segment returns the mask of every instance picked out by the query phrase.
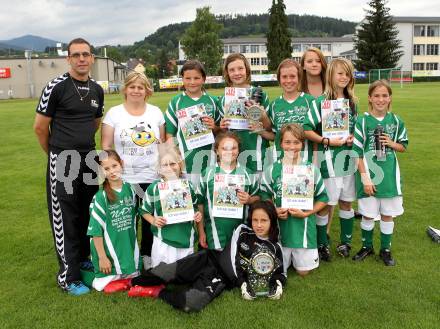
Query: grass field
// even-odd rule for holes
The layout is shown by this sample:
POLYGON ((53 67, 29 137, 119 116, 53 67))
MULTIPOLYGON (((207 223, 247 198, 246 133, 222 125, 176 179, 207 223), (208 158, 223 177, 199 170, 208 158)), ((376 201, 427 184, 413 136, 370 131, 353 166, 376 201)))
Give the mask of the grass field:
MULTIPOLYGON (((410 139, 408 152, 399 156, 404 183, 404 198, 405 214, 397 219, 393 241, 393 253, 397 261, 397 267, 387 268, 373 256, 361 264, 334 256, 332 263, 324 263, 311 275, 302 280, 290 270, 285 293, 280 301, 259 300, 250 303, 241 299, 238 289, 224 293, 203 311, 197 314, 186 314, 176 311, 162 301, 147 299, 129 299, 124 293, 108 296, 96 292, 80 297, 70 297, 57 288, 55 281, 57 266, 47 213, 45 185, 46 158, 36 140, 32 128, 37 100, 8 100, 0 102, 1 161, 0 166, 0 224, 0 320, 0 328, 244 328, 440 328, 440 246, 430 242, 424 230, 429 224, 440 228, 440 217, 435 214, 438 204, 440 141, 438 134, 440 123, 440 107, 437 99, 440 88, 440 83, 416 83, 394 89, 394 112, 404 118, 410 139)), ((150 101, 164 110, 173 93, 156 93, 150 101)), ((357 87, 361 111, 367 110, 366 84, 357 87)), ((339 221, 335 218, 332 229, 332 246, 333 254, 339 233, 339 221)), ((121 102, 119 95, 106 96, 106 109, 121 102)), ((360 245, 359 222, 356 222, 354 245, 356 252, 360 245)), ((267 88, 271 100, 281 92, 278 88, 267 88)), ((375 247, 379 249, 379 229, 375 227, 375 247)), ((212 92, 219 95, 221 89, 212 92)))

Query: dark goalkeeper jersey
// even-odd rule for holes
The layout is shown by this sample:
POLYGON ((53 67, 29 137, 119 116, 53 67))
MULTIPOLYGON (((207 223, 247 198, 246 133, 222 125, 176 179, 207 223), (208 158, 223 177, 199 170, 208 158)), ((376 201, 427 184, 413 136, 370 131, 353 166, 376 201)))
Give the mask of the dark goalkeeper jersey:
POLYGON ((52 147, 63 150, 76 150, 80 152, 87 152, 95 148, 95 119, 102 117, 104 105, 104 96, 103 89, 95 81, 91 79, 87 82, 79 81, 71 78, 68 72, 49 82, 43 90, 36 112, 46 116, 51 117, 49 145, 52 147))

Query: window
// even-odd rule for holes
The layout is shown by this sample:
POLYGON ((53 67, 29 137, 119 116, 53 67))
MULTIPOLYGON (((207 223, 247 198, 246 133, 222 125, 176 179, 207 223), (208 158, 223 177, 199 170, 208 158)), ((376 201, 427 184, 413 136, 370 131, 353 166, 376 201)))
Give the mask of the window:
POLYGON ((260 45, 260 52, 262 53, 266 53, 267 51, 266 45, 260 45))
POLYGON ((230 46, 226 45, 224 47, 223 53, 224 51, 224 54, 228 54, 229 52, 229 47, 230 46))
POLYGON ((326 52, 331 52, 331 44, 322 44, 321 47, 321 51, 326 52))
POLYGON ((423 25, 415 25, 414 28, 414 36, 418 37, 419 36, 425 36, 425 26, 423 25))
POLYGON ((250 63, 251 61, 251 65, 260 65, 260 58, 251 58, 250 61, 251 59, 250 63))
POLYGON ((261 65, 268 65, 268 58, 261 58, 261 65))
POLYGON ((251 50, 251 53, 259 53, 259 45, 252 45, 250 46, 251 50))
POLYGON ((292 59, 297 62, 300 63, 301 59, 301 57, 293 57, 292 59))
POLYGON ((302 50, 304 53, 307 49, 311 47, 311 44, 302 44, 302 50))
POLYGON ((438 37, 439 35, 439 25, 428 25, 427 28, 427 36, 430 37, 438 37))
POLYGON ((439 45, 437 44, 428 44, 427 46, 426 55, 438 55, 439 53, 439 45))
POLYGON ((293 53, 300 53, 301 51, 301 44, 292 44, 293 53))
POLYGON ((413 70, 418 71, 420 70, 424 70, 424 63, 413 63, 413 70))
POLYGON ((229 53, 238 53, 239 51, 239 46, 237 45, 232 45, 228 46, 230 47, 229 49, 229 53))
POLYGON ((250 51, 250 45, 240 45, 240 52, 244 54, 245 53, 249 53, 250 51))
POLYGON ((425 53, 425 45, 415 44, 413 47, 413 55, 424 55, 425 53))
POLYGON ((312 47, 316 48, 321 49, 321 44, 312 44, 312 47))
POLYGON ((426 70, 438 70, 438 63, 426 63, 426 70))

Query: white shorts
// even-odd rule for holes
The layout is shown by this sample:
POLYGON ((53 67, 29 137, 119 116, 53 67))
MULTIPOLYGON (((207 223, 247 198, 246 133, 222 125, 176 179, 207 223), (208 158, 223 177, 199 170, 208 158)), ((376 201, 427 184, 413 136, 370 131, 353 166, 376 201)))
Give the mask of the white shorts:
POLYGON ((283 257, 283 261, 284 273, 287 277, 287 270, 291 263, 295 270, 302 271, 307 271, 315 269, 319 266, 319 257, 317 249, 295 248, 282 247, 283 257))
POLYGON ((371 218, 375 218, 382 215, 395 217, 404 214, 403 204, 403 200, 401 196, 390 198, 378 198, 371 196, 372 197, 362 198, 358 200, 358 209, 359 213, 366 217, 371 218))
POLYGON ((327 204, 332 206, 337 205, 339 200, 349 202, 355 201, 356 199, 355 179, 354 175, 347 175, 349 176, 337 177, 333 177, 324 179, 324 183, 326 188, 329 200, 327 204))
POLYGON ((154 267, 158 265, 162 262, 168 264, 172 263, 189 255, 193 253, 194 249, 193 247, 187 248, 176 248, 169 245, 165 243, 154 235, 153 240, 151 255, 151 266, 154 267))
POLYGON ((95 277, 92 283, 92 287, 96 290, 98 291, 102 291, 110 282, 126 278, 132 278, 139 275, 138 271, 135 272, 129 275, 109 275, 104 277, 98 278, 95 277))

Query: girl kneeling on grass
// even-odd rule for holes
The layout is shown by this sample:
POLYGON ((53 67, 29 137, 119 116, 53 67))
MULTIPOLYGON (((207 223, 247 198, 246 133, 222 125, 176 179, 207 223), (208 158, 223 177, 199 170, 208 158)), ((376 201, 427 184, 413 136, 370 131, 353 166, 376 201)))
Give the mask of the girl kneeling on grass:
MULTIPOLYGON (((305 136, 303 128, 298 124, 288 124, 281 129, 280 140, 280 145, 283 152, 283 158, 279 160, 272 165, 264 172, 263 179, 261 186, 261 194, 263 199, 269 199, 273 201, 276 207, 279 220, 281 239, 281 244, 283 248, 284 273, 287 275, 287 270, 291 263, 299 275, 304 276, 319 266, 319 259, 317 247, 315 214, 326 206, 328 199, 325 187, 319 171, 311 162, 304 160, 301 155, 301 151, 303 147, 305 136), (282 208, 283 185, 287 185, 291 182, 283 181, 283 177, 286 167, 293 172, 307 168, 312 169, 313 181, 313 210, 304 210, 293 208, 282 208)), ((301 185, 297 184, 294 190, 301 189, 301 185)))
POLYGON ((209 249, 203 250, 179 260, 172 264, 162 264, 147 271, 143 270, 141 276, 132 279, 133 286, 129 292, 130 297, 158 297, 176 308, 186 312, 199 311, 225 290, 240 286, 242 297, 247 300, 253 300, 258 296, 262 296, 272 299, 280 299, 286 278, 283 274, 282 257, 281 247, 278 242, 279 231, 277 221, 277 213, 273 203, 266 201, 257 201, 250 206, 247 226, 242 224, 235 230, 232 239, 222 251, 209 249), (190 284, 190 286, 183 289, 173 290, 164 288, 164 284, 190 284))
POLYGON ((247 206, 261 198, 257 195, 259 187, 253 172, 238 163, 237 159, 240 151, 240 141, 237 135, 232 132, 222 132, 217 136, 214 147, 217 157, 217 161, 216 165, 206 168, 202 173, 198 197, 199 205, 199 211, 204 214, 204 218, 203 222, 198 223, 198 228, 200 240, 200 244, 203 248, 216 249, 220 249, 224 248, 231 238, 234 231, 240 224, 244 223, 246 216, 247 206))
POLYGON ((162 178, 152 183, 147 189, 143 203, 140 212, 144 219, 150 223, 153 235, 152 256, 152 268, 162 262, 169 264, 194 252, 194 242, 196 238, 196 231, 194 225, 194 221, 197 223, 201 221, 202 215, 197 209, 197 199, 191 182, 187 180, 183 180, 184 176, 183 170, 184 164, 179 150, 167 143, 159 145, 159 174, 162 178), (193 217, 177 223, 168 223, 164 215, 165 211, 170 213, 190 208, 191 206, 194 210, 193 217), (189 197, 188 193, 191 194, 192 205, 187 204, 189 197), (164 193, 168 194, 167 195, 164 201, 164 193), (170 192, 171 187, 175 190, 170 192), (164 192, 160 193, 161 188, 164 192))
POLYGON ((95 271, 95 277, 92 283, 94 289, 108 293, 129 289, 130 277, 138 274, 139 264, 139 251, 136 236, 136 216, 137 212, 135 191, 130 184, 122 181, 123 162, 115 151, 109 150, 100 154, 100 164, 105 174, 105 180, 101 189, 95 195, 90 206, 90 220, 87 233, 90 237, 92 261, 95 271))
POLYGON ((403 207, 400 172, 396 152, 405 152, 408 144, 407 132, 401 117, 391 113, 392 89, 385 80, 379 80, 371 84, 368 91, 369 113, 358 119, 356 123, 353 149, 359 156, 358 171, 356 179, 359 212, 363 215, 361 226, 363 246, 359 252, 354 256, 352 260, 362 260, 374 253, 373 246, 373 240, 374 218, 380 215, 381 246, 380 255, 386 266, 396 265, 390 250, 394 225, 393 218, 404 213, 403 207))

